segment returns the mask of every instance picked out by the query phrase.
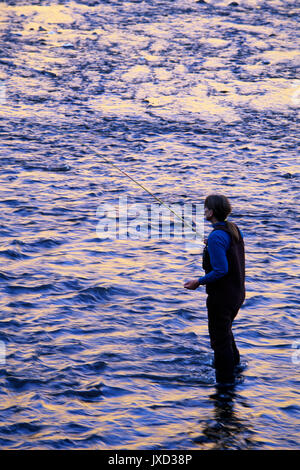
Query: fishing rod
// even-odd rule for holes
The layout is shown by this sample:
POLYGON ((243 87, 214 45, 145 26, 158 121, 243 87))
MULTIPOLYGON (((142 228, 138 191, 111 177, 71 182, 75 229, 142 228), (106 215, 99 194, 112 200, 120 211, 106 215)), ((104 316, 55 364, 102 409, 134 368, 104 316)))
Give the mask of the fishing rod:
POLYGON ((171 212, 186 225, 193 230, 196 234, 200 236, 203 241, 203 234, 201 234, 188 222, 175 211, 171 208, 163 201, 151 191, 149 189, 139 182, 126 172, 101 154, 96 151, 90 147, 88 147, 90 150, 109 164, 115 168, 124 175, 149 194, 161 204, 164 206, 171 212))

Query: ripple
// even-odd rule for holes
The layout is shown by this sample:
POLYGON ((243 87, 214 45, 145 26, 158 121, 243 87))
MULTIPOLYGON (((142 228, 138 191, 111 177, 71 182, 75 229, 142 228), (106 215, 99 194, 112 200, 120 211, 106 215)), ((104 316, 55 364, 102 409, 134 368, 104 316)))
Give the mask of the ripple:
POLYGON ((49 381, 35 378, 22 378, 18 377, 8 376, 7 381, 11 389, 16 390, 14 391, 23 390, 21 391, 35 389, 36 386, 47 384, 47 382, 49 381))
POLYGON ((30 422, 18 422, 18 424, 14 424, 6 426, 0 426, 0 433, 3 433, 7 435, 16 434, 16 435, 21 434, 27 434, 38 433, 44 427, 40 425, 30 422))
POLYGON ((96 287, 92 287, 80 290, 78 294, 76 295, 75 299, 76 299, 85 303, 88 302, 97 302, 100 300, 104 300, 109 298, 111 292, 110 288, 103 287, 99 286, 94 286, 96 287))
POLYGON ((29 286, 13 284, 8 285, 5 287, 6 291, 10 294, 18 294, 34 292, 38 292, 49 291, 53 290, 53 284, 46 283, 44 284, 38 284, 33 286, 29 286))
POLYGON ((1 250, 0 252, 0 256, 8 259, 15 260, 27 259, 30 257, 25 254, 18 251, 16 250, 8 249, 6 250, 1 250))

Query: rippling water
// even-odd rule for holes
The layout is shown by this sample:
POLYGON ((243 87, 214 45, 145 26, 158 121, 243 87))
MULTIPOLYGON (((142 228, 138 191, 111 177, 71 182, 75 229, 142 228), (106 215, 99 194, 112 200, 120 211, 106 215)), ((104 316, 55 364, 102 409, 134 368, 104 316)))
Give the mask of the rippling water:
POLYGON ((0 443, 2 449, 92 448, 97 449, 294 449, 299 447, 299 321, 297 315, 297 254, 299 235, 297 212, 299 180, 297 153, 300 95, 299 9, 296 1, 271 0, 205 1, 114 1, 104 0, 50 1, 10 1, 1 3, 0 101, 2 146, 0 175, 1 289, 0 339, 7 350, 0 369, 1 416, 0 443), (126 195, 129 203, 153 203, 151 197, 103 161, 91 148, 114 162, 168 203, 201 202, 210 191, 224 192, 231 198, 234 209, 232 219, 238 222, 245 235, 247 254, 247 298, 235 323, 235 334, 244 360, 249 363, 232 395, 216 394, 212 367, 203 287, 194 292, 183 289, 184 280, 201 275, 201 242, 195 251, 179 240, 100 240, 96 232, 98 207, 126 195))

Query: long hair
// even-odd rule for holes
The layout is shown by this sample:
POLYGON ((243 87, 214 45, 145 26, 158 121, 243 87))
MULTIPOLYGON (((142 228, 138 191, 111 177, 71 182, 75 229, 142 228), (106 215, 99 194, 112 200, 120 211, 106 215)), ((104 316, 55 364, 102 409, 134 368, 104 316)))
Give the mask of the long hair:
POLYGON ((239 232, 237 226, 232 222, 226 220, 227 216, 231 213, 232 209, 230 202, 226 196, 222 195, 213 194, 206 197, 204 205, 209 209, 212 210, 215 218, 219 221, 226 221, 228 229, 234 238, 238 241, 239 239, 239 232))

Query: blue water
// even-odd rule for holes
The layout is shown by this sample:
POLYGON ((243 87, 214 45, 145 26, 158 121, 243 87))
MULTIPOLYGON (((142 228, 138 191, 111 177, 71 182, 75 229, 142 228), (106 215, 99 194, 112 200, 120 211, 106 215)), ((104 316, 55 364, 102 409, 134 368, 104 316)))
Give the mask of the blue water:
POLYGON ((0 447, 7 449, 299 449, 299 394, 300 332, 298 316, 299 174, 297 146, 299 142, 299 6, 296 1, 225 1, 110 1, 84 0, 55 2, 50 1, 8 1, 0 4, 2 40, 0 60, 1 133, 2 141, 0 178, 1 288, 0 338, 2 349, 0 369, 0 447), (202 242, 189 244, 179 239, 100 239, 97 234, 97 209, 127 196, 129 203, 153 204, 152 197, 100 158, 104 155, 149 188, 166 203, 201 203, 209 192, 225 193, 232 200, 232 220, 238 223, 245 236, 247 263, 247 298, 235 322, 234 331, 243 362, 248 364, 232 394, 216 394, 203 287, 191 292, 182 288, 185 280, 202 275, 201 258, 202 242))

